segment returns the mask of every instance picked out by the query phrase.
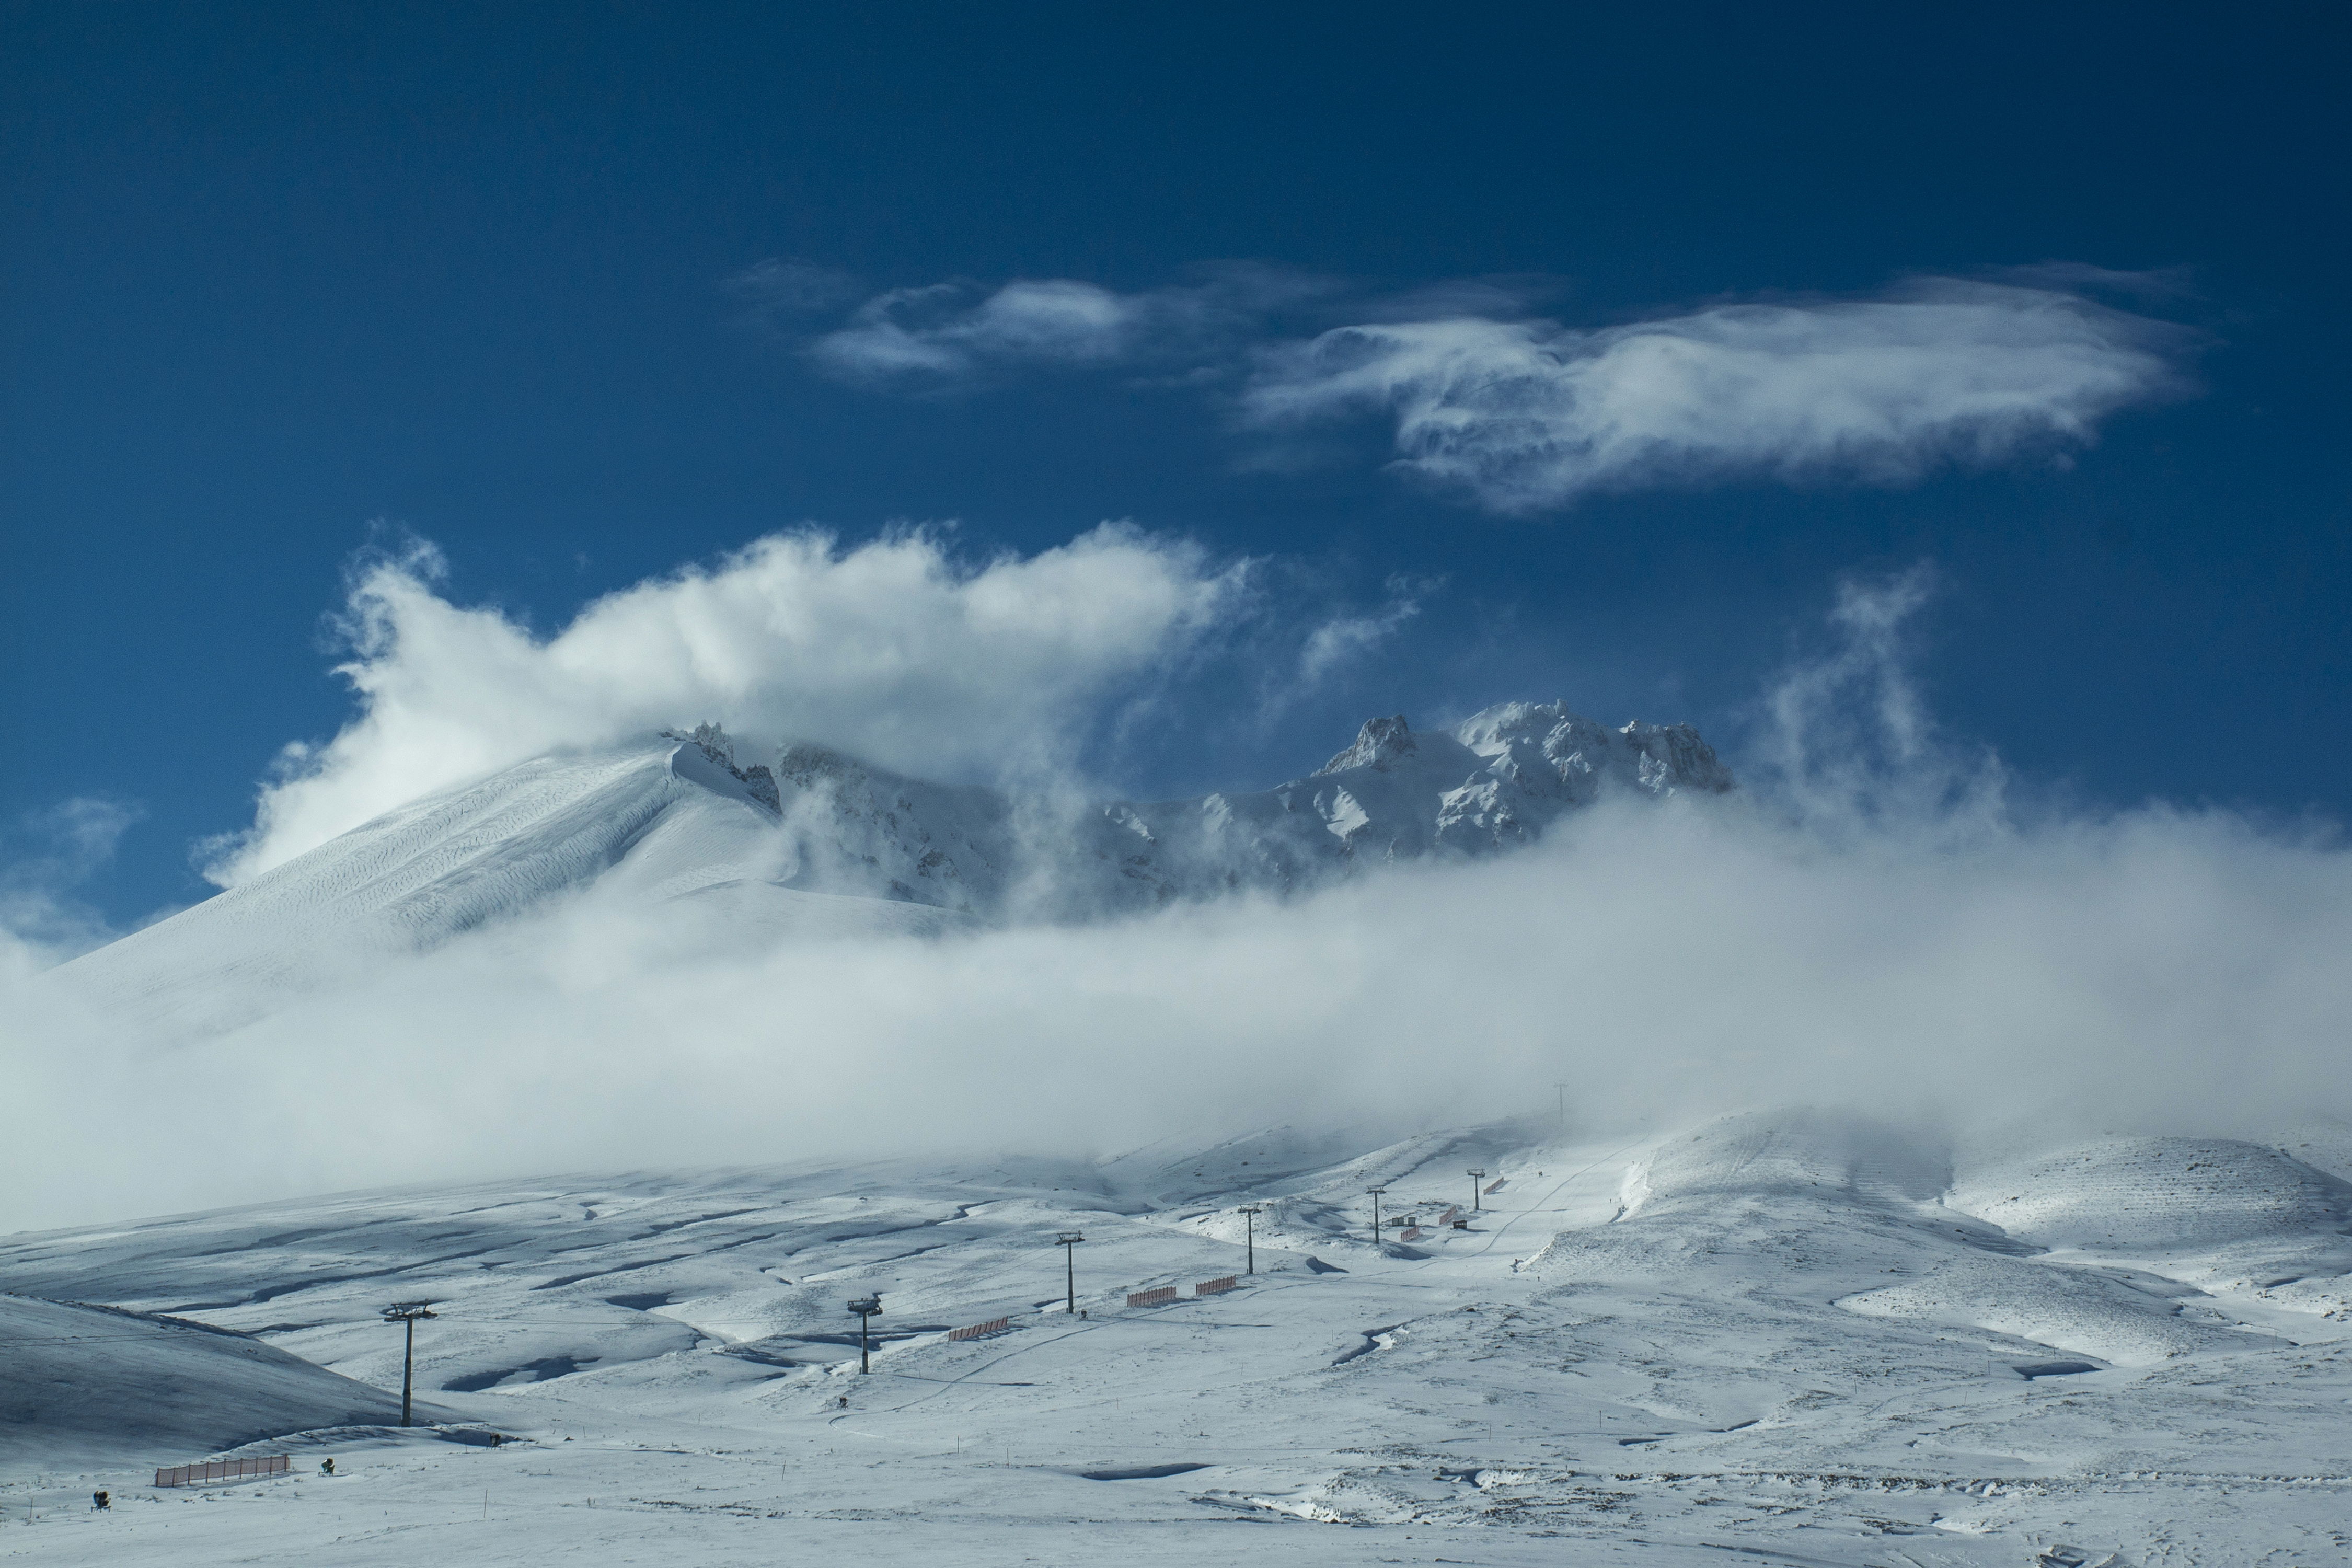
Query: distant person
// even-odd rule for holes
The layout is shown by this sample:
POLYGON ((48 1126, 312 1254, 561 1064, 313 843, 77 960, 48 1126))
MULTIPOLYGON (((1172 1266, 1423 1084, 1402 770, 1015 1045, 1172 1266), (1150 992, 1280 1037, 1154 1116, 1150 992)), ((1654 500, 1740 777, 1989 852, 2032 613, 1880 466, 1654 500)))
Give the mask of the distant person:
POLYGON ((110 1494, 105 1490, 93 1491, 92 1497, 94 1509, 102 1510, 110 1509, 110 1494))
POLYGON ((323 1461, 320 1467, 321 1476, 331 1477, 335 1476, 335 1463, 331 1457, 323 1461))

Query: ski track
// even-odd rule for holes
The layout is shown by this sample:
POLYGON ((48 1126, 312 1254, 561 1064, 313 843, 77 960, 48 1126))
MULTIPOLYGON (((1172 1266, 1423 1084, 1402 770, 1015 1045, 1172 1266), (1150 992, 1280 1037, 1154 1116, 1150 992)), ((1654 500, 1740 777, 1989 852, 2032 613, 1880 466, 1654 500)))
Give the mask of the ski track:
POLYGON ((352 1194, 0 1242, 0 1558, 35 1563, 758 1563, 824 1552, 865 1563, 1254 1558, 1298 1563, 2027 1564, 2063 1544, 2084 1565, 2309 1564, 2352 1559, 2352 1184, 2277 1145, 2158 1139, 1929 1158, 1880 1129, 1794 1111, 1575 1141, 1521 1125, 1433 1134, 1349 1152, 1326 1132, 1163 1143, 1097 1164, 1011 1161, 572 1177, 352 1194), (1373 1248, 1365 1186, 1384 1181, 1401 1215, 1469 1195, 1459 1165, 1504 1181, 1470 1228, 1373 1248), (214 1450, 294 1455, 286 1479, 158 1491, 144 1468, 214 1450), (441 1315, 417 1328, 421 1429, 394 1429, 400 1337, 376 1316, 388 1300, 428 1298, 441 1315), (1129 1311, 1125 1292, 1242 1271, 1241 1202, 1259 1202, 1258 1274, 1235 1292, 1129 1311), (849 1296, 881 1292, 874 1376, 859 1378, 849 1296), (1061 1311, 1062 1228, 1080 1228, 1078 1321, 1061 1311), (951 1343, 931 1328, 1006 1315, 1011 1339, 951 1343), (194 1314, 230 1338, 63 1301, 194 1314))

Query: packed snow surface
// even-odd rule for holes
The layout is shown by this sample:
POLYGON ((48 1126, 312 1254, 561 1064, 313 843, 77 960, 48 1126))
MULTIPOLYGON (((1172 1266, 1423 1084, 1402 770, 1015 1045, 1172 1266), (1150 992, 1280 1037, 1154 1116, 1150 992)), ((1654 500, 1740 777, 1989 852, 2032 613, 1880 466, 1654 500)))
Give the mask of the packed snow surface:
POLYGON ((1287 894, 1396 858, 1488 854, 1533 840, 1556 818, 1612 791, 1649 797, 1729 790, 1731 777, 1692 728, 1633 723, 1612 730, 1552 703, 1504 704, 1445 731, 1415 734, 1402 718, 1374 720, 1319 772, 1271 789, 1173 802, 1087 805, 906 779, 815 744, 792 743, 757 763, 711 724, 598 753, 545 757, 391 812, 275 869, 60 968, 59 981, 149 1022, 197 1030, 231 1028, 268 1009, 289 991, 360 974, 388 953, 422 951, 573 900, 614 900, 659 910, 694 942, 730 945, 931 932, 977 921, 1085 921, 1245 889, 1287 894))
POLYGON ((1393 1139, 1292 1130, 1171 1142, 1097 1161, 1011 1158, 562 1177, 355 1194, 0 1241, 0 1288, 213 1324, 319 1368, 310 1383, 228 1380, 217 1447, 268 1411, 281 1433, 242 1451, 293 1453, 292 1477, 198 1493, 152 1490, 144 1467, 207 1457, 200 1428, 153 1417, 139 1391, 145 1369, 188 1358, 201 1331, 1 1297, 0 1338, 58 1337, 42 1312, 127 1323, 138 1337, 78 1346, 91 1397, 78 1408, 0 1389, 14 1427, 0 1458, 0 1553, 56 1563, 350 1563, 1209 1562, 1928 1565, 2332 1563, 2352 1555, 2352 1203, 2340 1127, 2268 1140, 2016 1139, 1954 1147, 1854 1119, 1791 1110, 1599 1136, 1523 1123, 1393 1139), (424 1298, 442 1315, 418 1327, 418 1379, 441 1426, 405 1434, 319 1398, 342 1378, 396 1391, 401 1338, 378 1310, 424 1298), (870 1376, 845 1302, 879 1293, 870 1376), (1066 1232, 1075 1232, 1076 1316, 1064 1310, 1066 1232), (1383 1187, 1384 1245, 1370 1238, 1371 1186, 1383 1187), (958 1342, 949 1331, 1002 1318, 1005 1331, 958 1342), (1130 1309, 1128 1295, 1165 1286, 1174 1300, 1130 1309), (1237 1273, 1240 1289, 1198 1296, 1192 1287, 1237 1273))

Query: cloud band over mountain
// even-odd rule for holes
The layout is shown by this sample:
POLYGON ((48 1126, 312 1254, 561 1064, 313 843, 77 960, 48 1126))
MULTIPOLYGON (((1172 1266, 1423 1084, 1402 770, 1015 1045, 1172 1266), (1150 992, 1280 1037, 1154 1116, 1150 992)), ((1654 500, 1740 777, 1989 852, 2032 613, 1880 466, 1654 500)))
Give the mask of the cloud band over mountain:
MULTIPOLYGON (((0 931, 0 996, 19 1026, 0 1062, 49 1113, 0 1159, 0 1225, 131 1213, 161 1186, 187 1205, 466 1173, 881 1152, 1013 1142, 1035 1150, 1141 1143, 1180 1126, 1489 1116, 1525 1109, 1525 1085, 1570 1078, 1581 1112, 1622 1122, 1781 1098, 1968 1121, 2051 1114, 2137 1129, 2253 1130, 2336 1110, 2352 860, 2332 833, 2273 831, 2221 810, 2012 811, 1997 762, 1940 736, 1903 669, 1905 626, 1929 584, 1911 573, 1841 594, 1828 652, 1790 670, 1761 706, 1748 795, 1600 806, 1513 855, 1398 866, 1298 899, 1238 895, 1102 922, 985 925, 941 937, 772 941, 687 903, 647 908, 589 891, 415 955, 371 956, 350 978, 201 1044, 127 1026, 32 973, 43 955, 0 931)), ((1109 529, 1040 556, 962 567, 919 537, 850 550, 798 535, 602 600, 550 638, 436 594, 426 561, 381 561, 355 584, 357 717, 267 793, 245 863, 257 868, 392 804, 514 757, 710 710, 909 759, 984 759, 1029 724, 1049 737, 1145 678, 1150 662, 1215 638, 1237 593, 1234 574, 1178 545, 1109 529), (1070 661, 1034 692, 1024 658, 1070 661)))
POLYGON ((231 886, 406 802, 546 752, 587 747, 713 717, 758 740, 821 737, 870 761, 921 776, 949 778, 1062 762, 1074 727, 1171 661, 1237 604, 1247 564, 1216 563, 1185 542, 1108 523, 1054 549, 974 563, 958 560, 934 534, 908 532, 845 549, 814 531, 771 535, 709 565, 690 566, 593 602, 555 635, 541 637, 495 606, 458 606, 436 589, 442 564, 429 546, 367 561, 353 578, 341 620, 352 657, 339 668, 358 699, 357 715, 324 745, 289 744, 247 832, 215 847, 207 874, 231 886))

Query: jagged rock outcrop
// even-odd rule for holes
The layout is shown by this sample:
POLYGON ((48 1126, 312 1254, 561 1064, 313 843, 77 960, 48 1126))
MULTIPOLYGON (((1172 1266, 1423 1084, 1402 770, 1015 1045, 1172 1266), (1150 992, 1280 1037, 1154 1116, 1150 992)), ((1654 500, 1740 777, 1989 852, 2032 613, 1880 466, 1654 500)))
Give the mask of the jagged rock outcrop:
POLYGON ((770 805, 795 846, 793 886, 920 902, 985 917, 1082 919, 1243 889, 1289 893, 1367 865, 1433 854, 1477 856, 1533 840, 1559 816, 1615 790, 1640 796, 1721 793, 1734 787, 1730 774, 1692 727, 1631 723, 1614 731, 1551 703, 1519 702, 1492 708, 1449 730, 1416 734, 1402 715, 1369 720, 1353 743, 1312 774, 1268 789, 1160 803, 1116 802, 1082 809, 908 779, 804 742, 782 748, 772 767, 738 767, 733 744, 715 725, 668 733, 750 793, 777 792, 770 805))

